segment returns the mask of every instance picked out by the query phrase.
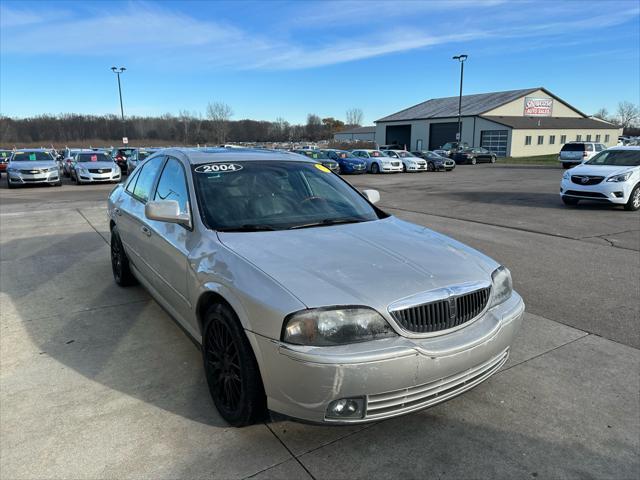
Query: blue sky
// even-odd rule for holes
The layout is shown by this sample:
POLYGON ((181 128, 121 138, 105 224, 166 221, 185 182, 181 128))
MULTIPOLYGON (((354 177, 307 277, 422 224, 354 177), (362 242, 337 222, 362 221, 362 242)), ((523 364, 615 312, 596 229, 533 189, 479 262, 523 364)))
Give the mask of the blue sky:
POLYGON ((621 99, 640 104, 640 4, 639 0, 575 1, 452 0, 448 1, 253 1, 113 2, 109 1, 19 2, 1 0, 0 5, 0 113, 20 117, 46 113, 119 113, 116 78, 109 68, 113 65, 128 67, 122 78, 125 115, 177 114, 181 109, 204 114, 208 101, 223 101, 232 107, 235 119, 247 118, 273 120, 280 116, 293 123, 304 122, 308 113, 344 119, 347 108, 362 108, 366 123, 430 98, 458 95, 459 65, 450 58, 459 52, 470 55, 465 67, 465 94, 543 86, 588 114, 604 106, 612 113, 621 99))

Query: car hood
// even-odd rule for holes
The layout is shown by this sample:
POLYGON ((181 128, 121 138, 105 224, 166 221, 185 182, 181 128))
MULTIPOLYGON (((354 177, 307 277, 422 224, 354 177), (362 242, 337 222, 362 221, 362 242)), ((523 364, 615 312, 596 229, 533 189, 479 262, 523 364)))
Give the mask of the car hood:
POLYGON ((392 217, 377 221, 286 231, 237 233, 217 233, 221 242, 259 268, 294 295, 309 308, 332 305, 367 305, 382 311, 393 301, 425 291, 470 282, 490 283, 492 271, 499 265, 482 254, 454 240, 423 227, 392 217))
POLYGON ((40 169, 55 168, 59 167, 55 161, 51 160, 52 161, 26 161, 10 162, 8 166, 15 169, 24 170, 40 169))
POLYGON ((113 162, 108 162, 104 161, 104 162, 99 161, 97 162, 79 162, 76 164, 78 167, 90 169, 111 169, 116 167, 116 164, 113 162))
POLYGON ((580 175, 601 176, 608 177, 612 175, 621 174, 635 169, 639 169, 640 167, 626 166, 593 165, 585 164, 581 164, 569 170, 571 175, 580 175))

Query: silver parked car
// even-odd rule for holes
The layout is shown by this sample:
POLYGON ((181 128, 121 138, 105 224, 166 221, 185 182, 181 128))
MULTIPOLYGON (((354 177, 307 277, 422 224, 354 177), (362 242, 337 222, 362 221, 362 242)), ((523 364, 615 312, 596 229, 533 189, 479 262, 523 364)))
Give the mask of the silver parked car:
POLYGON ((383 150, 384 153, 391 158, 400 160, 402 163, 403 171, 406 172, 427 171, 427 162, 421 158, 414 155, 410 152, 403 150, 383 150))
POLYGON ((367 162, 367 171, 374 174, 382 173, 401 172, 403 171, 403 163, 398 159, 393 159, 381 151, 380 150, 364 149, 351 150, 354 156, 364 160, 367 162))
POLYGON ((47 184, 55 186, 61 186, 61 173, 57 162, 48 150, 42 149, 25 150, 18 150, 13 153, 6 168, 7 176, 7 184, 8 188, 14 188, 17 186, 35 184, 47 184))
POLYGON ((151 149, 137 148, 132 150, 131 154, 126 158, 127 171, 127 175, 130 175, 140 162, 158 151, 157 149, 151 149))
POLYGON ((454 397, 487 379, 507 361, 510 346, 524 314, 523 300, 513 289, 508 269, 467 246, 424 227, 397 219, 373 205, 380 199, 377 190, 358 191, 321 164, 296 154, 266 150, 230 149, 166 149, 146 159, 109 197, 112 269, 116 283, 123 286, 140 281, 154 297, 202 347, 205 374, 215 405, 225 420, 236 427, 257 421, 269 410, 310 422, 344 424, 374 421, 416 411, 454 397))
POLYGON ((120 168, 110 155, 102 152, 92 151, 90 152, 77 152, 73 158, 71 169, 71 179, 78 185, 86 183, 120 182, 121 174, 120 168))

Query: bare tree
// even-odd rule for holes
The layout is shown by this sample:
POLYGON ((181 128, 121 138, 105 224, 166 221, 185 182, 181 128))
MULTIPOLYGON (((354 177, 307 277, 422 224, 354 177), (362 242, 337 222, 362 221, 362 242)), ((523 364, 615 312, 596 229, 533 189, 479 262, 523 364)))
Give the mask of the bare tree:
POLYGON ((618 104, 617 113, 617 121, 620 126, 624 128, 634 127, 640 119, 640 108, 636 105, 631 102, 627 101, 623 101, 618 104))
POLYGON ((359 108, 353 108, 346 111, 346 125, 353 126, 361 126, 363 119, 363 111, 359 108))
POLYGON ((178 117, 182 124, 184 137, 184 144, 188 146, 189 140, 189 132, 191 121, 191 115, 189 111, 185 110, 180 110, 178 117))
POLYGON ((607 109, 603 107, 596 111, 593 115, 593 117, 604 120, 608 120, 609 116, 609 113, 607 109))
POLYGON ((233 113, 233 112, 230 106, 222 102, 216 102, 212 103, 209 103, 207 107, 207 116, 211 121, 215 136, 215 141, 218 143, 225 143, 227 134, 229 129, 229 121, 233 113))

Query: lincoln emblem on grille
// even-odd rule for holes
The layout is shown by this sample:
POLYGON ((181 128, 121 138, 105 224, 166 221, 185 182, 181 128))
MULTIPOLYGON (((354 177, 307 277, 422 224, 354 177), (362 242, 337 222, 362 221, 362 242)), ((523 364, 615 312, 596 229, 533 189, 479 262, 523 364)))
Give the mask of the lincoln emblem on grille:
POLYGON ((448 299, 449 305, 449 317, 452 319, 456 317, 456 300, 453 296, 448 299))

